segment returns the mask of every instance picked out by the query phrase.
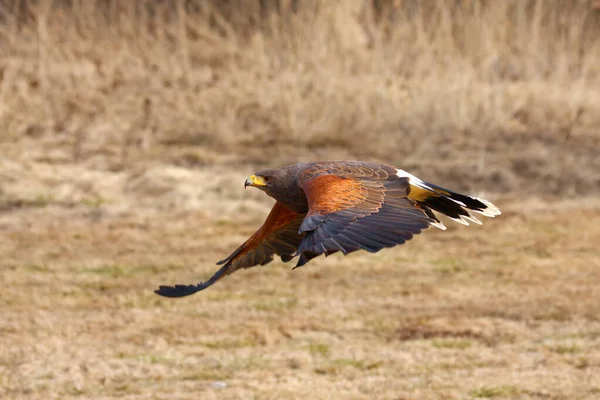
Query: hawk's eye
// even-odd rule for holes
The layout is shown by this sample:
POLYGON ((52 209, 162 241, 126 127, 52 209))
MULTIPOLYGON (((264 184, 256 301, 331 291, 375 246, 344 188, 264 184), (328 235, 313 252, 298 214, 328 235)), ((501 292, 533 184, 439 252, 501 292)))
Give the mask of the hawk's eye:
POLYGON ((263 180, 266 182, 267 182, 271 181, 271 177, 267 176, 266 176, 262 178, 264 179, 263 180))

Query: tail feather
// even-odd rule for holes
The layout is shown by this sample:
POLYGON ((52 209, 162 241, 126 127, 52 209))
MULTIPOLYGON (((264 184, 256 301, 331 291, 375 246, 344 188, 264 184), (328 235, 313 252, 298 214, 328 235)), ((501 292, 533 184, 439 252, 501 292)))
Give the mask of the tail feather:
POLYGON ((445 227, 431 210, 438 212, 447 216, 456 222, 466 225, 470 222, 482 225, 481 221, 469 212, 478 213, 487 217, 494 217, 501 214, 500 209, 487 200, 454 192, 444 188, 421 180, 413 175, 398 169, 398 175, 402 177, 409 177, 411 191, 408 197, 416 202, 423 208, 429 217, 436 221, 432 225, 444 230, 445 227))
POLYGON ((486 200, 454 192, 439 186, 427 182, 423 182, 433 190, 437 194, 441 194, 465 208, 489 217, 494 217, 501 214, 500 210, 490 202, 486 200))

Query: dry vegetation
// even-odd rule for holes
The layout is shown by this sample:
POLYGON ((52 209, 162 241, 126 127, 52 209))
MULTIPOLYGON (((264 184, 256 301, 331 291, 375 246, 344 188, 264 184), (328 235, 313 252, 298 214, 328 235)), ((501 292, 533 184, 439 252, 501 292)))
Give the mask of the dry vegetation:
POLYGON ((596 249, 600 239, 600 16, 594 2, 571 0, 475 1, 357 0, 305 1, 285 0, 161 1, 0 0, 0 280, 0 398, 186 398, 592 399, 600 397, 600 319, 599 315, 600 265, 596 249), (295 272, 281 263, 237 273, 201 294, 177 301, 156 297, 151 290, 158 284, 203 280, 215 269, 213 263, 233 249, 262 221, 270 203, 257 191, 242 191, 243 177, 265 165, 338 158, 374 159, 394 164, 455 189, 485 192, 505 213, 481 227, 454 227, 446 232, 428 232, 407 245, 373 255, 322 258, 295 272))
POLYGON ((430 231, 406 245, 372 255, 333 256, 292 272, 289 265, 279 263, 236 273, 201 294, 178 300, 160 298, 151 292, 159 284, 203 280, 215 270, 214 262, 237 246, 261 220, 266 208, 244 201, 239 208, 261 211, 217 220, 197 211, 137 211, 113 216, 101 209, 67 210, 52 206, 43 209, 15 211, 0 218, 2 263, 0 395, 3 399, 35 398, 224 399, 479 399, 594 399, 600 396, 600 321, 598 310, 600 275, 597 245, 600 241, 600 209, 596 201, 503 204, 505 213, 481 227, 453 226, 448 232, 430 231))
POLYGON ((544 193, 598 193, 600 104, 600 13, 587 1, 382 1, 351 1, 234 0, 222 1, 40 1, 4 0, 0 9, 0 72, 0 117, 2 154, 43 163, 83 162, 94 168, 115 170, 158 160, 185 166, 201 166, 219 163, 279 163, 311 158, 370 158, 403 165, 434 179, 454 180, 468 189, 458 177, 467 171, 479 187, 495 191, 528 187, 544 193))

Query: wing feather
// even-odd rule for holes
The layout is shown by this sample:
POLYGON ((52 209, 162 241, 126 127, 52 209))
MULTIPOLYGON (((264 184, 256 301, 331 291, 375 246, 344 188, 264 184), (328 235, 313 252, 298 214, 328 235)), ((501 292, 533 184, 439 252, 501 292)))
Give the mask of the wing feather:
POLYGON ((258 265, 265 265, 272 261, 275 255, 279 255, 284 262, 291 260, 303 238, 305 234, 297 233, 304 216, 293 211, 277 201, 272 209, 264 224, 247 240, 234 251, 231 255, 216 264, 223 265, 208 281, 195 285, 160 286, 154 293, 168 297, 182 297, 198 292, 210 286, 223 277, 243 268, 247 268, 258 265))
POLYGON ((362 249, 372 252, 404 243, 436 221, 431 218, 416 202, 408 198, 410 191, 409 180, 405 177, 399 177, 394 167, 371 163, 349 162, 315 165, 300 174, 299 181, 307 197, 309 210, 299 230, 306 234, 298 249, 299 259, 296 267, 302 266, 311 259, 321 254, 327 255, 340 250, 345 254, 362 249))

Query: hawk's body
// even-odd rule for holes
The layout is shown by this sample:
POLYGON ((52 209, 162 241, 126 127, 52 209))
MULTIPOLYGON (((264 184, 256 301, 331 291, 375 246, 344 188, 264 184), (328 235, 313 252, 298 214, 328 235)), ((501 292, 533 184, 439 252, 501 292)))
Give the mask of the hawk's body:
POLYGON ((239 269, 269 263, 277 254, 286 262, 299 255, 296 267, 302 266, 315 257, 340 252, 346 254, 362 249, 372 252, 403 243, 430 226, 446 229, 432 211, 439 212, 466 226, 469 221, 481 224, 469 211, 492 217, 500 214, 500 210, 488 201, 457 193, 423 181, 404 171, 388 165, 356 161, 335 161, 329 162, 301 163, 278 169, 261 171, 248 179, 245 185, 258 187, 277 201, 262 227, 228 257, 217 264, 225 264, 206 282, 196 285, 161 286, 155 293, 169 297, 181 297, 204 289, 223 277, 239 269))

